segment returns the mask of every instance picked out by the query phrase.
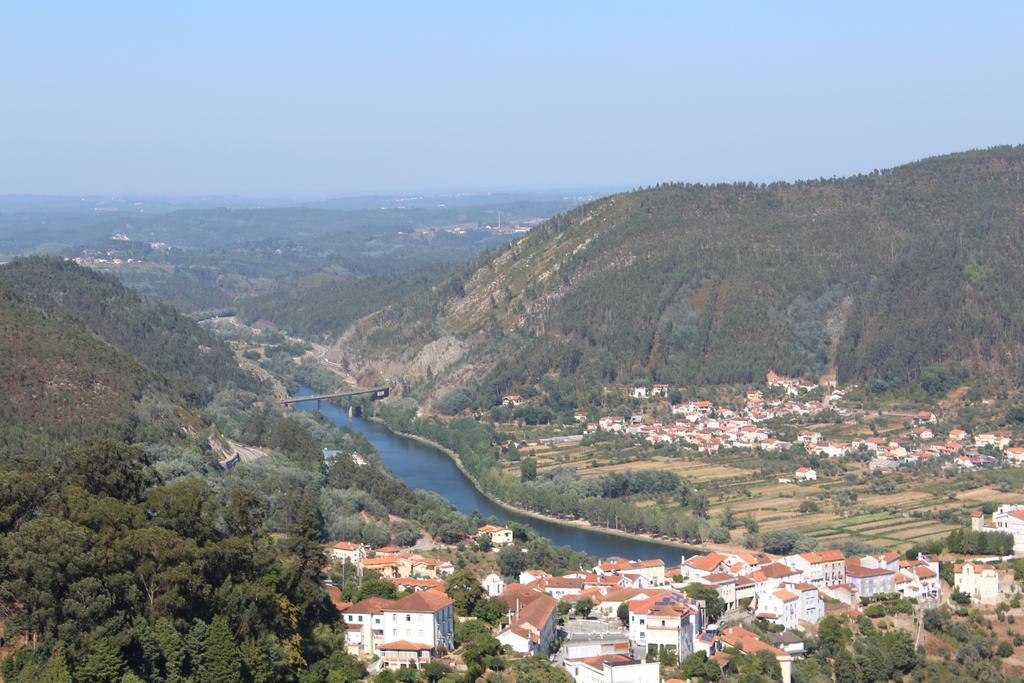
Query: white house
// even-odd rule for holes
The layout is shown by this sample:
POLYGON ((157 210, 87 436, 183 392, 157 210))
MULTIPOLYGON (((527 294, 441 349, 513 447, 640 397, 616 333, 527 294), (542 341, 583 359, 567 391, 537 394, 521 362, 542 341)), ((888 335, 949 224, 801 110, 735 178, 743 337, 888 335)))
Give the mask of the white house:
POLYGON ((795 470, 794 478, 798 481, 813 481, 817 480, 817 475, 814 469, 806 467, 800 467, 795 470))
POLYGON ((789 629, 797 629, 800 596, 793 592, 784 588, 780 588, 765 595, 763 599, 759 597, 756 616, 789 629))
POLYGON ((490 524, 486 524, 478 528, 477 537, 480 538, 485 537, 489 538, 492 548, 498 549, 505 546, 513 543, 513 531, 506 527, 490 524))
POLYGON ((516 652, 526 654, 548 654, 553 646, 557 633, 557 600, 539 590, 519 584, 508 585, 499 598, 508 608, 509 625, 496 635, 496 639, 516 652))
POLYGON ((859 596, 865 598, 884 593, 891 593, 896 591, 895 577, 896 572, 886 568, 875 568, 862 565, 857 559, 847 560, 846 567, 847 582, 855 587, 859 596))
POLYGON ((367 550, 365 546, 345 541, 339 541, 329 548, 329 555, 333 560, 341 562, 347 561, 353 565, 359 566, 367 555, 367 550))
POLYGON ((384 598, 372 597, 356 603, 342 610, 342 619, 346 628, 346 649, 348 653, 360 657, 369 657, 377 653, 376 646, 380 644, 383 633, 383 608, 392 604, 393 601, 384 598))
POLYGON ((999 572, 994 566, 978 563, 965 562, 954 566, 954 585, 957 590, 971 596, 973 600, 978 602, 989 603, 998 601, 1000 595, 999 572))
POLYGON ((610 654, 577 659, 568 659, 563 663, 566 670, 576 683, 660 683, 660 666, 657 661, 649 662, 640 661, 623 654, 610 654))
POLYGON ((801 574, 800 580, 818 587, 846 582, 845 559, 840 550, 829 550, 818 552, 811 552, 788 556, 783 560, 789 567, 799 570, 801 574))
POLYGON ((377 648, 383 659, 382 666, 386 668, 420 667, 430 661, 433 656, 452 650, 454 646, 454 616, 453 601, 442 592, 427 590, 406 595, 383 608, 383 643, 377 648))
POLYGON ((536 569, 527 569, 520 572, 519 579, 520 584, 528 585, 542 578, 548 578, 552 575, 542 570, 536 569))
POLYGON ((629 634, 630 642, 634 649, 640 648, 645 650, 652 647, 673 649, 680 660, 693 653, 696 639, 703 629, 703 603, 678 593, 671 593, 629 602, 629 634))

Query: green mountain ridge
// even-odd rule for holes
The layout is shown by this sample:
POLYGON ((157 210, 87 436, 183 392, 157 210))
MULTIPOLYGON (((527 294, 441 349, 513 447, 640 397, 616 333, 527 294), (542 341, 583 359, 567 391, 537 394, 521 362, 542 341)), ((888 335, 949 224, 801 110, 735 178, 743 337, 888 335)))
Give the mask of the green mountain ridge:
POLYGON ((146 396, 165 406, 195 405, 205 400, 214 386, 258 387, 256 380, 240 370, 228 345, 168 306, 145 301, 112 278, 59 259, 27 257, 0 267, 0 377, 5 390, 0 397, 0 418, 7 422, 71 435, 96 431, 122 437, 138 424, 136 405, 146 396))
MULTIPOLYGON (((481 257, 431 288, 364 320, 350 337, 353 356, 372 368, 374 359, 392 355, 410 362, 431 342, 455 336, 470 349, 442 372, 476 391, 479 404, 491 403, 516 385, 550 372, 602 379, 648 379, 686 385, 759 382, 768 370, 813 378, 835 369, 841 381, 871 381, 893 386, 926 380, 941 383, 965 374, 1021 373, 1024 356, 1024 310, 1016 303, 1024 273, 1024 146, 1007 146, 937 157, 866 175, 790 183, 697 185, 669 184, 603 198, 551 219, 520 240, 481 257)), ((402 378, 412 386, 440 387, 444 382, 421 375, 402 378)))

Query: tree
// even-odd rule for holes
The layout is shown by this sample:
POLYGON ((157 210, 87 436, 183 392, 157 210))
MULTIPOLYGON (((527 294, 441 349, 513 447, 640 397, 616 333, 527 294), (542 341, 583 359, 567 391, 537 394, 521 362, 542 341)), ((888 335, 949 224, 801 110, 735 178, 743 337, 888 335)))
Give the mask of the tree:
POLYGON ((520 461, 520 473, 521 481, 526 482, 536 481, 537 475, 537 464, 535 458, 525 458, 520 461))
POLYGON ((240 664, 241 654, 234 642, 227 620, 222 615, 217 615, 213 619, 207 632, 204 644, 201 665, 199 671, 199 682, 204 683, 232 683, 236 681, 241 681, 241 669, 240 664))
POLYGON ((76 678, 86 683, 107 683, 111 681, 119 681, 127 669, 126 664, 119 650, 106 638, 99 638, 91 644, 88 649, 89 653, 84 662, 76 671, 76 678))
POLYGON ((886 632, 882 639, 884 648, 888 662, 894 669, 903 673, 908 673, 918 666, 919 660, 916 650, 913 636, 902 628, 886 632))
POLYGON ((686 595, 694 599, 704 601, 706 614, 709 623, 716 622, 725 611, 726 607, 725 603, 716 590, 708 586, 694 583, 685 587, 683 591, 686 595))
POLYGON ((439 662, 431 661, 422 668, 423 673, 428 682, 435 683, 443 678, 448 672, 447 668, 439 662))
POLYGON ((493 625, 498 625, 502 619, 507 613, 507 608, 503 602, 494 598, 483 597, 476 602, 472 612, 473 617, 493 625))
POLYGON ((819 644, 826 656, 835 657, 840 651, 844 651, 853 634, 841 618, 831 614, 820 621, 819 626, 819 644))
POLYGON ((500 642, 492 636, 487 635, 479 638, 466 645, 463 649, 463 659, 467 666, 468 674, 473 680, 483 673, 485 666, 485 662, 492 656, 500 653, 502 647, 500 642))
POLYGON ((522 546, 518 544, 511 544, 503 547, 498 551, 497 556, 498 569, 503 576, 517 578, 521 572, 527 568, 528 562, 527 557, 522 551, 522 546))
POLYGON ((445 582, 445 590, 447 594, 453 601, 456 614, 460 616, 471 616, 477 604, 484 596, 484 592, 480 582, 469 569, 461 569, 454 572, 445 582))
POLYGON ((700 651, 691 654, 684 659, 680 667, 680 673, 682 678, 687 679, 704 677, 706 673, 706 666, 708 659, 705 652, 700 651))
POLYGON ((462 621, 457 621, 455 627, 455 639, 458 646, 463 646, 484 637, 491 635, 492 630, 484 621, 477 619, 469 619, 462 621))
POLYGON ((624 601, 619 604, 616 613, 616 615, 624 626, 628 625, 629 617, 629 607, 628 602, 624 601))
POLYGON ((765 552, 781 555, 786 555, 796 552, 806 552, 814 547, 815 543, 813 538, 806 537, 798 532, 787 529, 768 531, 762 534, 762 541, 765 552))
POLYGON ((72 678, 68 669, 66 657, 63 645, 58 644, 54 649, 49 659, 40 672, 39 679, 39 683, 72 683, 72 678))
POLYGON ((585 618, 587 618, 594 607, 594 602, 588 595, 576 600, 573 606, 574 613, 585 618))
POLYGON ((836 683, 857 683, 861 680, 858 666, 853 656, 844 648, 835 653, 833 664, 836 683))

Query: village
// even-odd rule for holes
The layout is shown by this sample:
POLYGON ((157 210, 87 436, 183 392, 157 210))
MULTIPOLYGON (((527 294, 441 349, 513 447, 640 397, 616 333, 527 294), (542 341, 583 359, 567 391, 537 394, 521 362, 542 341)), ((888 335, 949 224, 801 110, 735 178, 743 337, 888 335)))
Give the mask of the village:
MULTIPOLYGON (((672 424, 653 421, 641 412, 628 417, 605 415, 590 423, 586 413, 576 412, 575 419, 583 425, 583 434, 610 433, 630 435, 652 444, 679 444, 703 453, 713 453, 730 448, 775 452, 788 450, 795 442, 783 440, 765 423, 777 420, 812 417, 831 410, 841 417, 853 415, 853 411, 842 403, 847 390, 836 388, 834 380, 826 380, 822 386, 768 372, 766 386, 780 391, 781 396, 768 399, 760 389, 746 392, 743 408, 738 410, 718 405, 708 400, 689 400, 671 404, 672 424), (821 393, 823 398, 808 398, 810 392, 821 393)), ((1011 466, 1024 466, 1024 446, 1015 445, 1012 437, 1006 430, 971 434, 957 426, 940 431, 936 412, 921 410, 910 416, 911 426, 901 433, 861 437, 843 441, 828 438, 818 431, 801 429, 794 440, 810 453, 827 457, 841 457, 859 451, 872 453, 870 468, 885 471, 909 464, 925 462, 941 456, 952 456, 954 465, 961 469, 990 466, 1000 461, 994 450, 1011 466)), ((629 397, 643 401, 669 398, 672 389, 666 384, 633 386, 629 397)), ((510 395, 503 398, 504 405, 514 406, 523 405, 520 395, 510 395)))
MULTIPOLYGON (((455 592, 462 600, 468 585, 481 599, 497 605, 490 634, 509 655, 547 657, 578 682, 662 683, 670 672, 701 666, 723 672, 735 671, 736 660, 751 656, 777 661, 781 680, 787 682, 826 617, 862 618, 915 629, 914 642, 923 648, 926 635, 919 626, 926 611, 947 605, 959 610, 1020 611, 1020 589, 1007 563, 1014 555, 946 557, 924 554, 906 558, 893 550, 856 556, 828 550, 780 555, 742 551, 681 555, 679 566, 666 566, 665 561, 612 558, 557 576, 529 566, 508 577, 486 564, 473 570, 410 548, 387 546, 374 549, 342 540, 326 548, 325 585, 345 624, 347 652, 366 661, 371 671, 421 669, 435 663, 449 670, 466 670, 456 636, 461 623, 479 623, 479 609, 471 614, 456 609, 455 592), (397 598, 369 597, 351 603, 342 600, 342 586, 370 580, 393 583, 397 598)), ((971 532, 1012 534, 1014 554, 1024 554, 1024 505, 1000 506, 988 519, 978 510, 972 517, 971 532)), ((488 556, 514 547, 513 529, 491 522, 480 527, 471 541, 488 556)))

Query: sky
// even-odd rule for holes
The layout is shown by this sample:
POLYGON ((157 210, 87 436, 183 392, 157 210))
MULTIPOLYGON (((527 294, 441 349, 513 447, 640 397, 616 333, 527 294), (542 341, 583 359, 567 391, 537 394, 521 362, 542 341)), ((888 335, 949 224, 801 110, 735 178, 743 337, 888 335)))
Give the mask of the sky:
POLYGON ((641 186, 663 181, 782 180, 866 172, 936 154, 1024 141, 1024 2, 861 2, 365 2, 7 2, 0 12, 0 194, 228 194, 248 196, 329 196, 364 193, 435 192, 641 186))

